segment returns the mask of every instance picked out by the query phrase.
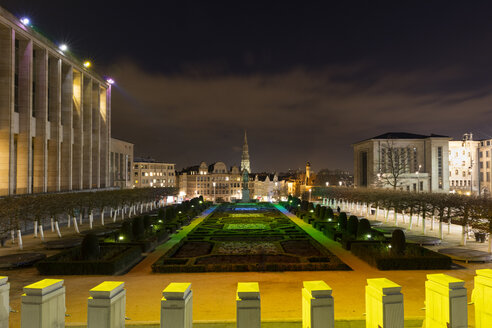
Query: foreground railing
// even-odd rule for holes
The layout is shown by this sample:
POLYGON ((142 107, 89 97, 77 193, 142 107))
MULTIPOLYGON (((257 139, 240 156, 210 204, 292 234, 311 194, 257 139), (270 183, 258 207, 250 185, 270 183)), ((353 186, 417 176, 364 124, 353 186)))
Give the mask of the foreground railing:
MULTIPOLYGON (((443 274, 428 274, 425 284, 425 328, 468 328, 467 293, 462 280, 443 274)), ((64 281, 59 279, 45 279, 24 287, 21 304, 21 328, 56 328, 65 326, 65 292, 64 281)), ((366 328, 404 328, 403 294, 399 285, 385 278, 367 279, 366 293, 366 328)), ((119 328, 125 326, 126 291, 123 282, 107 281, 100 284, 89 291, 87 327, 92 328, 119 328)), ((302 291, 302 328, 334 328, 334 301, 331 288, 323 281, 304 281, 302 291)), ((162 291, 160 326, 164 328, 192 328, 192 301, 193 295, 190 283, 171 283, 162 291)), ((238 328, 259 328, 261 323, 260 308, 260 290, 257 282, 240 282, 237 287, 236 300, 236 319, 238 328)), ((492 269, 476 270, 472 300, 475 306, 475 328, 492 328, 492 269)), ((9 313, 9 285, 7 277, 0 277, 0 327, 8 327, 9 313)))

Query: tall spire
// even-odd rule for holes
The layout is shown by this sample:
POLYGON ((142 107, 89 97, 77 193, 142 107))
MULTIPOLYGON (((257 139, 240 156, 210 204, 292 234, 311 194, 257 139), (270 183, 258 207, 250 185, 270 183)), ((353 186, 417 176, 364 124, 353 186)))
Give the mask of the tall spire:
POLYGON ((251 173, 250 164, 249 149, 247 141, 247 137, 246 130, 244 132, 244 142, 242 151, 241 164, 241 171, 242 173, 245 169, 248 173, 251 173))

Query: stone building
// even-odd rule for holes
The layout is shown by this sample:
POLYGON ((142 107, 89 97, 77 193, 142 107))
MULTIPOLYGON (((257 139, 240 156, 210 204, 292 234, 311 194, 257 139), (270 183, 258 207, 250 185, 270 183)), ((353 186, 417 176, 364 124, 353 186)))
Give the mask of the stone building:
POLYGON ((444 136, 431 134, 430 136, 400 132, 396 133, 387 133, 353 144, 354 158, 354 182, 356 187, 372 187, 393 188, 399 190, 418 192, 449 192, 449 142, 451 138, 444 136))
POLYGON ((120 140, 111 137, 110 167, 110 180, 111 186, 121 188, 128 188, 132 187, 132 174, 134 151, 134 144, 120 140))
POLYGON ((110 187, 109 161, 111 126, 111 84, 46 38, 5 10, 0 7, 0 195, 6 195, 110 187))
POLYGON ((175 164, 169 163, 159 162, 151 158, 135 158, 133 164, 132 176, 133 176, 133 188, 160 187, 177 187, 177 180, 175 168, 175 164))
MULTIPOLYGON (((464 135, 462 140, 452 141, 449 142, 449 169, 450 191, 462 194, 478 194, 480 190, 479 171, 479 165, 484 165, 479 163, 478 159, 479 155, 480 141, 473 140, 473 136, 470 132, 464 135)), ((490 163, 486 163, 489 167, 490 170, 490 163)))

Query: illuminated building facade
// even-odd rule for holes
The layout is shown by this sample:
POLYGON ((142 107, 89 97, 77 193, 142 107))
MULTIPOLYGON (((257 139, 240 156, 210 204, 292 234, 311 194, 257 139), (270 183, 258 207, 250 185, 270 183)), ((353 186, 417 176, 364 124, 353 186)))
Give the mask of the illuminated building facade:
POLYGON ((132 187, 132 174, 134 151, 134 144, 117 139, 111 138, 110 166, 110 178, 111 186, 121 188, 123 189, 132 187))
POLYGON ((32 29, 25 20, 21 21, 0 7, 0 195, 5 195, 103 188, 110 186, 109 161, 111 126, 111 85, 83 64, 62 50, 67 48, 56 45, 32 29))
POLYGON ((177 182, 175 170, 175 164, 171 163, 158 162, 152 159, 135 158, 133 164, 133 171, 132 175, 133 179, 133 187, 137 188, 160 187, 177 187, 177 182))
POLYGON ((449 142, 451 138, 433 134, 429 136, 409 133, 388 133, 353 144, 354 158, 354 183, 356 187, 370 187, 393 188, 397 190, 416 192, 449 192, 449 142), (394 176, 397 176, 396 183, 390 184, 394 176))
MULTIPOLYGON (((201 164, 183 169, 179 174, 179 192, 182 197, 191 198, 199 196, 203 196, 205 200, 216 201, 222 201, 229 202, 241 199, 241 189, 242 185, 241 174, 237 166, 228 169, 225 163, 221 162, 217 162, 209 165, 205 162, 201 162, 201 164)), ((250 177, 249 188, 251 192, 255 186, 250 177)))
MULTIPOLYGON (((449 142, 449 168, 450 190, 452 192, 469 195, 479 193, 479 187, 480 183, 479 178, 479 169, 480 165, 485 166, 478 161, 480 141, 474 141, 471 132, 464 135, 462 140, 449 142)), ((487 163, 488 167, 490 170, 490 163, 487 163)))

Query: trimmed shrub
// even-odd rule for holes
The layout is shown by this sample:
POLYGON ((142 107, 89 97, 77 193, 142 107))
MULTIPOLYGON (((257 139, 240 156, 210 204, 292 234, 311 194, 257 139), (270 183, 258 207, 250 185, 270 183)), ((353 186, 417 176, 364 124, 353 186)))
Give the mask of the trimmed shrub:
POLYGON ((125 220, 122 224, 121 231, 121 235, 128 241, 132 240, 133 238, 133 233, 132 222, 129 220, 125 220))
POLYGON ((341 231, 346 231, 347 229, 347 217, 345 212, 341 212, 339 216, 338 223, 339 221, 339 226, 341 231))
POLYGON ((164 209, 165 208, 160 208, 158 211, 157 217, 159 220, 163 220, 165 219, 165 215, 166 213, 164 209))
POLYGON ((144 232, 145 232, 144 221, 142 217, 136 217, 133 219, 132 230, 133 234, 136 240, 143 238, 144 232))
POLYGON ((149 215, 145 215, 143 218, 143 222, 144 228, 145 230, 149 229, 152 224, 152 220, 150 216, 149 215))
POLYGON ((326 213, 326 207, 324 206, 323 205, 320 209, 318 216, 318 218, 322 220, 325 219, 326 213))
POLYGON ((356 216, 352 215, 351 215, 348 220, 347 227, 347 233, 355 237, 356 235, 357 237, 358 223, 358 219, 356 216))
POLYGON ((94 234, 90 233, 86 235, 82 241, 81 248, 81 255, 84 260, 94 260, 98 259, 100 255, 100 250, 99 241, 98 237, 94 234))
POLYGON ((309 202, 308 205, 308 210, 310 213, 311 209, 314 213, 314 204, 311 202, 309 202))
POLYGON ((321 207, 318 203, 315 208, 315 214, 316 218, 319 218, 320 217, 320 213, 321 207))
POLYGON ((372 266, 380 270, 447 270, 451 268, 452 262, 451 258, 442 254, 432 251, 420 246, 412 244, 407 245, 407 250, 405 255, 393 255, 393 253, 388 250, 387 244, 383 243, 375 245, 375 244, 368 242, 351 243, 351 252, 358 257, 365 261, 372 266))
POLYGON ((366 239, 367 237, 367 235, 371 235, 372 238, 372 232, 369 220, 364 218, 365 219, 361 219, 358 225, 357 234, 358 239, 366 239))
POLYGON ((404 232, 400 229, 395 229, 392 234, 391 245, 392 246, 391 250, 393 254, 398 255, 402 255, 405 253, 405 249, 406 241, 404 232))
POLYGON ((334 213, 332 209, 330 208, 332 207, 327 207, 326 210, 324 218, 329 218, 333 219, 334 217, 334 213))

